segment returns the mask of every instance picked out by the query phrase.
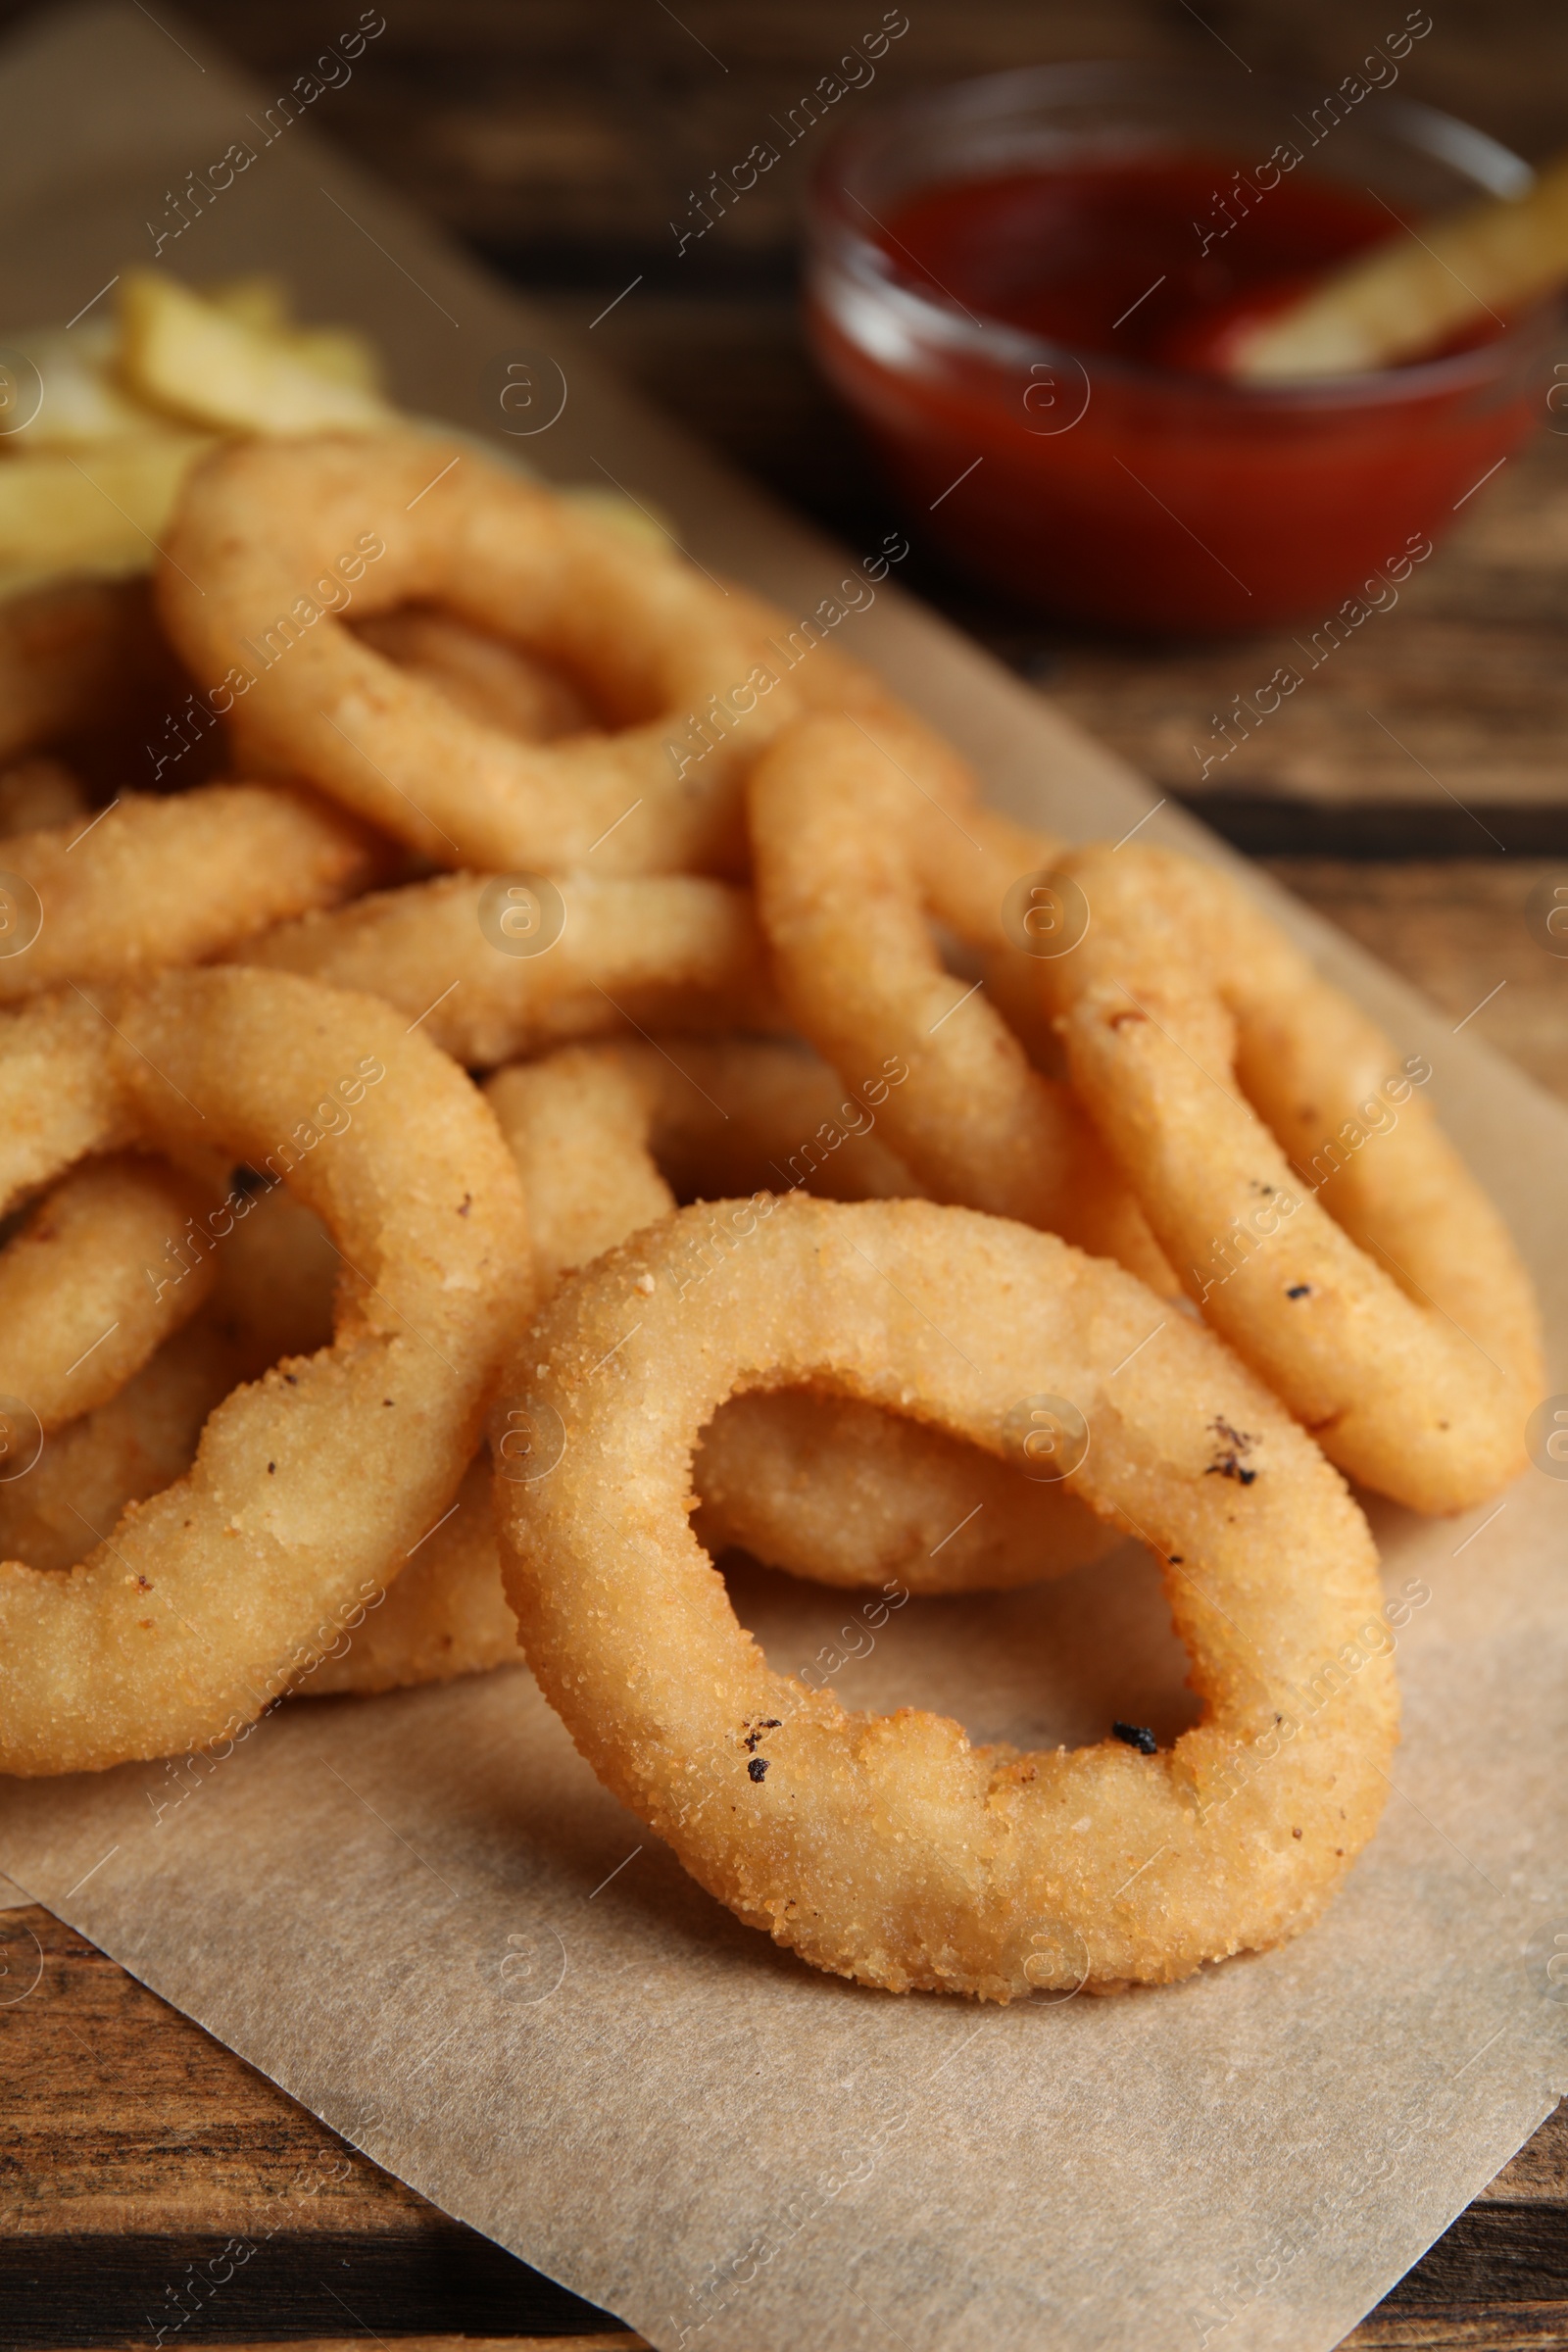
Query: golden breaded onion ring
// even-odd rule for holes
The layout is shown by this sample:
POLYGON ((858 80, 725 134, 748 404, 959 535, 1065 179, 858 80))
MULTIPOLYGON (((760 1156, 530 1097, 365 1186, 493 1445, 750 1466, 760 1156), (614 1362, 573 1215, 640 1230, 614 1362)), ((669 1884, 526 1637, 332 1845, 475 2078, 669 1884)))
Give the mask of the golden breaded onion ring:
POLYGON ((527 1202, 536 1285, 545 1296, 564 1275, 676 1207, 677 1189, 709 1198, 759 1189, 784 1193, 800 1185, 839 1200, 917 1196, 918 1186, 874 1131, 891 1084, 879 1072, 868 1101, 849 1099, 835 1072, 809 1052, 784 1041, 741 1036, 574 1046, 493 1072, 483 1090, 519 1167, 527 1202))
MULTIPOLYGON (((55 1430, 25 1474, 0 1480, 0 1559, 24 1560, 34 1569, 71 1569, 113 1531, 125 1506, 159 1493, 190 1467, 208 1415, 240 1382, 259 1378, 284 1355, 309 1354, 332 1344, 332 1292, 343 1262, 318 1220, 283 1187, 256 1193, 247 1215, 196 1258, 180 1290, 201 1297, 203 1276, 213 1293, 194 1319, 160 1348, 115 1396, 55 1430)), ((74 1179, 67 1177, 49 1198, 55 1201, 74 1179)))
POLYGON ((884 722, 871 732, 852 715, 820 715, 795 724, 759 762, 749 790, 758 903, 786 1010, 847 1083, 894 1058, 910 1072, 883 1113, 888 1140, 933 1197, 1054 1230, 1098 1254, 1110 1255, 1163 1289, 1171 1280, 1139 1207, 1068 1089, 1040 1074, 986 995, 944 970, 927 917, 935 912, 984 950, 1003 945, 1001 905, 1016 877, 1054 861, 1055 846, 957 800, 929 757, 930 737, 884 722))
POLYGON ((94 822, 74 821, 0 841, 0 1004, 14 1003, 64 984, 135 981, 162 967, 202 962, 276 923, 351 896, 373 878, 378 855, 362 827, 324 801, 272 784, 218 784, 171 797, 126 794, 94 822))
POLYGON ((21 1400, 46 1434, 106 1403, 205 1301, 215 1282, 211 1259, 182 1250, 187 1226, 211 1205, 201 1186, 174 1168, 148 1156, 125 1152, 76 1166, 36 1205, 0 1252, 0 1396, 21 1400))
POLYGON ((420 1023, 432 1041, 469 1067, 486 1068, 574 1038, 641 1028, 779 1026, 764 947, 750 895, 721 882, 685 874, 615 879, 455 874, 377 893, 328 913, 283 924, 235 951, 231 960, 308 974, 332 986, 375 993, 420 1023))
POLYGON ((0 602, 0 760, 7 762, 41 743, 112 721, 126 721, 157 708, 160 697, 178 698, 186 682, 156 625, 147 581, 67 578, 0 602))
POLYGON ((598 1261, 555 1297, 522 1339, 493 1425, 520 1406, 553 1435, 528 1483, 497 1475, 496 1510, 507 1588, 538 1682, 600 1777, 735 1914, 818 1966, 876 1985, 960 1991, 1004 2001, 1038 1987, 1174 1980, 1236 1950, 1270 1946, 1308 1924, 1372 1833, 1383 1805, 1397 1706, 1372 1542, 1343 1481, 1268 1393, 1221 1345, 1121 1271, 1023 1226, 923 1202, 819 1202, 727 1203, 731 1249, 700 1291, 681 1296, 677 1278, 708 1212, 687 1210, 598 1261), (737 1391, 811 1380, 1007 1456, 1047 1394, 1077 1414, 1088 1442, 1068 1484, 1098 1514, 1154 1550, 1204 1716, 1168 1750, 1149 1756, 1113 1740, 1070 1752, 971 1745, 958 1724, 914 1707, 872 1718, 770 1669, 686 1522, 692 1458, 700 1430, 737 1391))
POLYGON ((305 1667, 291 1688, 300 1696, 367 1695, 438 1682, 523 1662, 514 1619, 502 1583, 490 1493, 492 1473, 483 1447, 469 1464, 450 1511, 396 1568, 396 1582, 384 1577, 380 1588, 367 1598, 364 1624, 344 1625, 339 1641, 305 1667))
MULTIPOLYGON (((908 1175, 874 1134, 875 1112, 858 1095, 848 1102, 834 1072, 800 1049, 764 1041, 669 1039, 666 1045, 578 1047, 496 1073, 484 1088, 523 1176, 538 1295, 548 1297, 564 1275, 676 1207, 665 1171, 685 1188, 714 1192, 742 1184, 774 1191, 808 1181, 835 1200, 907 1196, 908 1175)), ((1066 1573, 1108 1548, 1106 1532, 1064 1488, 857 1400, 805 1391, 739 1396, 724 1403, 704 1435, 694 1467, 701 1540, 716 1552, 736 1545, 793 1575, 840 1588, 875 1588, 896 1575, 913 1592, 996 1591, 1066 1573)), ((699 1247, 683 1278, 700 1286, 708 1256, 699 1247)), ((885 1079, 866 1090, 871 1104, 885 1103, 891 1089, 885 1079)))
POLYGON ((1419 1511, 1454 1512, 1487 1497, 1525 1464, 1524 1423, 1545 1388, 1533 1288, 1500 1218, 1444 1137, 1419 1091, 1431 1064, 1397 1061, 1390 1041, 1298 952, 1227 874, 1175 853, 1134 845, 1065 855, 1059 868, 1082 891, 1090 921, 1079 946, 1039 965, 1076 1087, 1171 1260, 1205 1315, 1347 1472, 1419 1511))
MULTIPOLYGON (((847 1103, 835 1073, 799 1048, 760 1040, 673 1038, 661 1045, 579 1046, 495 1073, 484 1090, 522 1175, 537 1295, 547 1296, 566 1273, 675 1209, 667 1174, 692 1189, 724 1190, 717 1172, 742 1184, 804 1171, 837 1198, 882 1197, 907 1190, 907 1174, 871 1133, 865 1102, 847 1103), (801 1148, 838 1115, 840 1146, 811 1159, 801 1148)), ((703 1436, 694 1466, 699 1539, 716 1554, 737 1545, 785 1572, 839 1588, 877 1589, 898 1578, 909 1592, 996 1591, 1064 1573, 1106 1550, 1114 1539, 1061 1485, 1039 1481, 978 1449, 852 1398, 805 1390, 739 1396, 723 1404, 703 1436)), ((305 1693, 368 1692, 519 1662, 515 1623, 502 1590, 486 1464, 474 1465, 450 1518, 416 1549, 367 1626, 301 1681, 305 1693)))
POLYGON ((0 838, 8 839, 73 822, 78 832, 89 814, 89 803, 81 782, 64 762, 51 755, 26 756, 0 770, 0 838))
POLYGON ((540 485, 489 465, 472 448, 415 433, 239 443, 219 450, 192 474, 173 516, 156 584, 160 612, 176 648, 200 677, 243 677, 243 737, 282 772, 301 776, 442 865, 561 872, 597 854, 599 872, 627 874, 734 866, 743 849, 740 781, 752 757, 796 708, 786 681, 758 690, 759 641, 719 587, 658 544, 638 542, 540 485), (358 620, 413 601, 432 602, 515 643, 581 683, 615 729, 536 745, 471 717, 436 686, 386 660, 337 617, 350 609, 358 620), (731 715, 682 773, 668 744, 716 702, 731 715), (350 597, 324 587, 345 555, 357 566, 350 597))
POLYGON ((584 698, 563 674, 525 655, 519 648, 435 608, 414 605, 375 614, 354 626, 354 633, 373 651, 439 689, 472 719, 527 742, 544 743, 593 728, 594 716, 584 698))
MULTIPOLYGON (((143 993, 114 996, 101 1011, 78 995, 0 1018, 0 1102, 35 1086, 29 1133, 0 1130, 0 1210, 33 1167, 55 1175, 88 1149, 220 1150, 289 1187, 321 1216, 345 1261, 330 1348, 235 1392, 211 1415, 190 1474, 124 1515, 108 1542, 64 1577, 0 1563, 0 1770, 28 1775, 99 1768, 220 1740, 261 1713, 448 1506, 478 1436, 485 1396, 527 1292, 526 1244, 518 1178, 491 1116, 465 1076, 384 1005, 285 975, 227 970, 164 974, 143 993)), ((213 1228, 246 1213, 236 1186, 213 1228)))

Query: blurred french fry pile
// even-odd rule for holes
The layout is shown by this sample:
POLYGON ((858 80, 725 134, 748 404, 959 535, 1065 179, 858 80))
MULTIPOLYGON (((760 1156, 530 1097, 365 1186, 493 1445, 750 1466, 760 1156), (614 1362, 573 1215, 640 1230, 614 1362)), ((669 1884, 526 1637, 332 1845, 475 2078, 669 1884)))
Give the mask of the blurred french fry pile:
POLYGON ((368 341, 350 328, 297 326, 280 281, 251 276, 197 293, 166 276, 145 270, 126 273, 116 289, 118 308, 107 317, 0 338, 0 600, 66 570, 111 578, 147 568, 186 472, 217 439, 237 435, 377 429, 394 417, 380 391, 378 359, 368 341))

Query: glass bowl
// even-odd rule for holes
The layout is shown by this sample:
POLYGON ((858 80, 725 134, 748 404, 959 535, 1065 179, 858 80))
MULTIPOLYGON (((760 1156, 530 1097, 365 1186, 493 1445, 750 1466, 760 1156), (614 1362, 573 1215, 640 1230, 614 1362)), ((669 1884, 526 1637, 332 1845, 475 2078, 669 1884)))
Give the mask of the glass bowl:
POLYGON ((1401 220, 1530 184, 1530 167, 1490 137, 1435 110, 1371 87, 1357 101, 1228 71, 1088 64, 997 74, 905 101, 839 132, 824 150, 808 198, 807 312, 811 344, 828 378, 867 430, 910 517, 964 569, 1050 612, 1139 631, 1215 633, 1331 616, 1339 605, 1420 562, 1489 476, 1546 416, 1562 302, 1540 305, 1486 342, 1402 368, 1311 383, 1252 385, 1050 339, 970 310, 906 265, 879 233, 892 211, 926 189, 1022 172, 1201 157, 1214 163, 1211 225, 1268 197, 1268 162, 1288 144, 1300 159, 1290 170, 1382 201, 1401 220))

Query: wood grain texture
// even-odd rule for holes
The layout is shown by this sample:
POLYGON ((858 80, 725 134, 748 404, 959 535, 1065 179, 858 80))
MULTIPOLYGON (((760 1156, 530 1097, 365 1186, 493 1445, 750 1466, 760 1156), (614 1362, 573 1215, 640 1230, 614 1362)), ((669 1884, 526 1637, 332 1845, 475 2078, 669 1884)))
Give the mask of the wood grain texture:
MULTIPOLYGON (((644 2339, 621 2328, 606 2332, 562 2336, 486 2335, 482 2340, 466 2334, 441 2333, 399 2334, 396 2339, 399 2352, 474 2352, 481 2340, 484 2352, 651 2352, 644 2339)), ((225 2352, 278 2352, 279 2340, 286 2341, 290 2352, 366 2352, 367 2337, 362 2333, 357 2335, 276 2338, 228 2345, 225 2352)), ((101 2347, 63 2347, 61 2352, 101 2352, 101 2347)))
MULTIPOLYGON (((884 0, 686 0, 676 9, 608 0, 402 0, 321 126, 462 237, 527 269, 533 282, 579 283, 624 263, 729 286, 789 272, 799 176, 777 173, 677 263, 667 220, 713 168, 721 169, 882 17, 884 0)), ((1375 40, 1404 20, 1404 0, 1210 0, 1198 12, 1171 0, 910 0, 910 29, 880 61, 878 94, 1057 59, 1104 57, 1213 63, 1221 72, 1281 71, 1320 89, 1337 84, 1375 40)), ((1446 0, 1401 69, 1400 92, 1451 110, 1537 158, 1563 138, 1561 92, 1568 79, 1568 21, 1554 0, 1446 0)), ((304 67, 337 21, 315 0, 181 0, 181 35, 236 55, 278 89, 304 67)), ((6 0, 0 22, 31 13, 31 0, 6 0)))
POLYGON ((1415 2314, 1387 2301, 1344 2340, 1339 2352, 1561 2352, 1568 2339, 1568 2317, 1561 2302, 1526 2302, 1471 2307, 1453 2306, 1441 2315, 1415 2314))
POLYGON ((1544 883, 1568 882, 1568 861, 1506 858, 1389 863, 1293 858, 1267 860, 1276 877, 1422 991, 1454 1026, 1506 1054, 1545 1088, 1568 1100, 1568 958, 1549 954, 1529 922, 1531 897, 1544 883))
POLYGON ((0 2352, 137 2341, 151 2348, 160 2323, 168 2345, 321 2337, 344 2327, 400 2339, 428 2330, 532 2343, 560 2337, 635 2347, 637 2338, 389 2177, 283 2093, 42 1908, 0 1915, 0 2352))

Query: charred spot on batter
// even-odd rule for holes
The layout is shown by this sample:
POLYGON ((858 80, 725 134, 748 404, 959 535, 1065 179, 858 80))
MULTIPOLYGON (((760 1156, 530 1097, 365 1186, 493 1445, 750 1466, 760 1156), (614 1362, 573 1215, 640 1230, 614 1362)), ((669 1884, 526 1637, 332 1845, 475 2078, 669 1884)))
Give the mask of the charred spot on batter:
POLYGON ((143 1592, 149 1592, 154 1589, 144 1574, 138 1572, 136 1582, 139 1590, 143 1592))
MULTIPOLYGON (((742 1743, 749 1753, 754 1752, 766 1730, 781 1727, 780 1719, 758 1719, 749 1730, 742 1743)), ((753 1778, 761 1778, 760 1774, 754 1773, 753 1778)))
POLYGON ((1184 1555, 1171 1554, 1166 1556, 1168 1564, 1173 1565, 1179 1565, 1184 1563, 1184 1555))
POLYGON ((1215 1459, 1206 1467, 1204 1475, 1221 1475, 1249 1487, 1259 1475, 1256 1469, 1244 1466, 1245 1457, 1251 1449, 1256 1441, 1250 1434, 1237 1431, 1222 1417, 1217 1417, 1209 1426, 1220 1443, 1215 1459))
POLYGON ((1152 1755, 1157 1753, 1158 1741, 1152 1730, 1114 1720, 1111 1729, 1114 1738, 1145 1755, 1152 1755))
POLYGON ((466 1193, 463 1200, 457 1211, 460 1217, 466 1218, 470 1212, 472 1201, 472 1195, 466 1193))
POLYGON ((269 1461, 267 1466, 269 1475, 275 1474, 276 1465, 274 1461, 269 1461))
POLYGON ((1292 1833, 1293 1839, 1300 1840, 1304 1835, 1300 1828, 1293 1828, 1292 1833))
POLYGON ((748 1763, 748 1775, 754 1783, 762 1783, 768 1768, 768 1759, 755 1756, 748 1763))
POLYGON ((1311 1295, 1312 1287, 1309 1283, 1302 1282, 1288 1288, 1286 1296, 1293 1300, 1311 1295))

